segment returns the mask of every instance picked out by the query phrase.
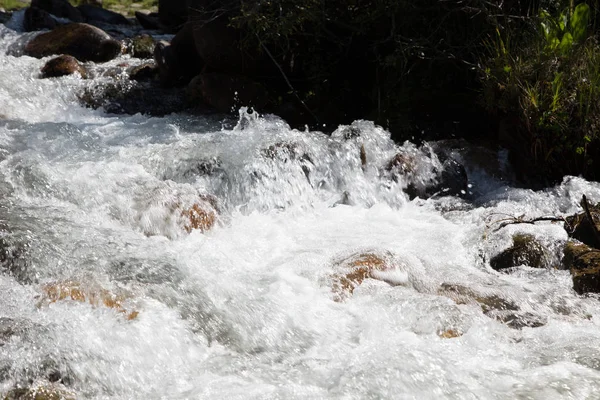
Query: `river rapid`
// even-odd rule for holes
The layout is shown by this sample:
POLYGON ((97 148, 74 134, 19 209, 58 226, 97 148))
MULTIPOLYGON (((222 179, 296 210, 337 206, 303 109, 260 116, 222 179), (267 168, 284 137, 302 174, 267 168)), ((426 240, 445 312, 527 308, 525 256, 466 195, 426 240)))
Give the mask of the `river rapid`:
MULTIPOLYGON (((172 115, 160 118, 141 115, 116 115, 81 107, 76 96, 106 78, 100 73, 88 81, 75 76, 39 80, 39 71, 46 60, 12 56, 25 40, 24 35, 0 26, 0 392, 3 396, 13 388, 52 385, 77 399, 597 399, 600 392, 600 308, 597 296, 577 296, 569 272, 560 269, 561 249, 568 236, 560 224, 512 225, 496 231, 497 221, 509 216, 526 218, 577 213, 582 193, 592 202, 600 202, 600 184, 568 176, 560 185, 540 192, 514 187, 504 154, 454 143, 446 152, 466 166, 470 190, 461 197, 438 194, 428 199, 409 199, 403 188, 427 184, 442 161, 431 150, 445 143, 396 145, 387 131, 365 120, 337 128, 331 136, 317 131, 294 131, 279 117, 240 110, 239 117, 172 115), (332 289, 336 263, 349 256, 366 252, 384 254, 395 267, 383 273, 385 280, 367 279, 341 302, 332 289), (517 267, 509 275, 491 270, 489 259, 510 245, 515 232, 532 233, 548 250, 548 268, 517 267), (184 229, 180 207, 191 206, 197 198, 209 199, 219 213, 211 230, 184 229), (400 151, 414 160, 409 173, 392 176, 385 166, 400 151), (490 310, 467 298, 495 298, 495 303, 516 305, 490 310), (53 285, 77 287, 64 296, 51 293, 53 285), (456 288, 467 301, 458 301, 443 288, 456 288), (110 296, 117 305, 98 298, 110 296)), ((125 56, 97 68, 108 69, 130 59, 125 56)))

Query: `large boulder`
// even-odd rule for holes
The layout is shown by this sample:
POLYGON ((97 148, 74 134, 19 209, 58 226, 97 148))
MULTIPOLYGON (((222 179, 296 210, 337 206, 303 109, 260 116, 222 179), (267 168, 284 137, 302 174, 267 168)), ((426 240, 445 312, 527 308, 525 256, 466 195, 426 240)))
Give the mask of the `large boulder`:
POLYGON ((57 54, 67 54, 75 57, 80 61, 86 61, 103 62, 108 61, 118 56, 121 52, 121 43, 110 36, 100 29, 90 25, 82 23, 75 23, 60 26, 49 32, 40 34, 27 43, 24 49, 24 54, 34 57, 39 58, 57 54))
POLYGON ((87 72, 83 66, 79 63, 75 57, 67 55, 62 55, 48 61, 41 69, 42 77, 43 78, 57 77, 69 75, 76 73, 79 73, 83 78, 87 78, 87 72))
POLYGON ((25 10, 23 23, 25 31, 29 32, 34 31, 46 29, 51 29, 55 28, 58 24, 54 18, 48 12, 37 7, 29 7, 25 10))
POLYGON ((99 22, 101 23, 119 25, 130 25, 129 20, 121 14, 96 6, 88 4, 78 5, 77 9, 83 17, 86 22, 91 23, 99 22))
POLYGON ((543 268, 547 266, 548 262, 548 256, 546 251, 534 236, 526 234, 517 234, 513 236, 513 245, 496 255, 490 260, 490 264, 493 269, 498 271, 524 265, 535 268, 543 268))
POLYGON ((46 11, 51 14, 59 17, 68 19, 74 22, 83 22, 84 19, 80 12, 75 7, 70 4, 68 0, 32 0, 31 5, 32 7, 36 7, 46 11))
POLYGON ((223 113, 228 113, 236 110, 242 106, 250 106, 257 110, 262 110, 268 105, 269 99, 268 93, 262 85, 246 77, 229 75, 218 73, 204 73, 195 77, 189 84, 186 91, 188 99, 192 104, 200 102, 209 106, 223 113))
POLYGON ((154 58, 159 68, 161 81, 164 86, 179 86, 188 84, 190 80, 201 72, 205 64, 196 51, 192 31, 192 25, 186 24, 176 35, 172 40, 170 44, 162 41, 156 44, 154 51, 154 58))
POLYGON ((563 262, 566 268, 570 270, 573 282, 573 288, 578 294, 593 293, 600 293, 600 250, 592 248, 583 243, 573 242, 570 241, 565 245, 563 262))

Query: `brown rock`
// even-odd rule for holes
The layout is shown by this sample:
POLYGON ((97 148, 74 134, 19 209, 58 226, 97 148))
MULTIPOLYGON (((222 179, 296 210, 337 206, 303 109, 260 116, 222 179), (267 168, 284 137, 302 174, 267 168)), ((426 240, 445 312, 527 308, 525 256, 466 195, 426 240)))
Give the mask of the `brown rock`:
POLYGON ((217 218, 217 209, 208 201, 200 201, 187 208, 183 209, 181 212, 181 216, 183 219, 183 228, 189 233, 193 230, 200 230, 201 232, 205 232, 211 229, 215 225, 217 218))
POLYGON ((51 304, 59 301, 68 300, 88 303, 94 307, 102 306, 113 309, 124 314, 128 320, 134 319, 139 315, 138 311, 127 311, 122 304, 128 297, 122 294, 114 295, 107 290, 97 286, 91 285, 85 285, 76 281, 60 281, 47 284, 42 287, 42 298, 38 305, 51 304))
POLYGON ((394 268, 392 261, 392 255, 389 253, 380 254, 367 252, 354 254, 335 263, 334 268, 338 271, 331 276, 333 280, 332 287, 335 301, 342 301, 350 297, 355 289, 367 278, 380 279, 377 275, 375 271, 386 271, 394 268))
POLYGON ((58 77, 78 73, 84 78, 88 77, 87 76, 87 72, 83 66, 79 63, 75 57, 67 55, 62 55, 48 61, 41 69, 42 78, 58 77))
POLYGON ((573 279, 573 288, 578 294, 593 293, 600 293, 600 250, 594 249, 584 244, 573 242, 569 242, 565 245, 563 262, 570 271, 573 279))
POLYGON ((74 23, 57 27, 49 32, 40 34, 27 43, 24 50, 24 54, 34 57, 40 58, 56 54, 67 54, 75 57, 80 61, 90 61, 101 62, 108 61, 118 56, 121 52, 121 43, 113 39, 106 33, 100 29, 90 25, 82 23, 74 23))

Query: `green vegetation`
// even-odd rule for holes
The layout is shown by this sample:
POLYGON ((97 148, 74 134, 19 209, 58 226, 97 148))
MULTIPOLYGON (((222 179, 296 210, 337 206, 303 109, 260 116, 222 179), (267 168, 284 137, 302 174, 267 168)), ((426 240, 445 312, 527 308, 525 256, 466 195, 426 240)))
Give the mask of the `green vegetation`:
POLYGON ((583 175, 588 178, 598 179, 600 128, 600 49, 597 38, 592 29, 591 8, 585 3, 574 5, 572 1, 563 8, 552 11, 543 7, 536 16, 529 19, 518 29, 498 29, 493 39, 488 42, 488 52, 481 62, 481 72, 485 105, 489 113, 504 122, 501 128, 512 149, 523 159, 530 159, 529 167, 534 168, 532 173, 550 180, 557 180, 566 174, 583 175))
POLYGON ((158 7, 158 0, 102 0, 103 9, 104 8, 130 16, 134 15, 135 11, 144 10, 157 11, 158 7))
POLYGON ((1 8, 7 11, 12 11, 27 7, 29 5, 29 1, 17 0, 0 0, 0 8, 1 8))

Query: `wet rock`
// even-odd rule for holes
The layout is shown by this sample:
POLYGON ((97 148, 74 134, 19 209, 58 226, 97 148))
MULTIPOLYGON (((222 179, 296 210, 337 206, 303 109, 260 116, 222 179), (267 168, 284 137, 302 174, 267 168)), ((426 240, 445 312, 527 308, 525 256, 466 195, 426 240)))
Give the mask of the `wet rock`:
POLYGON ((161 29, 161 24, 157 13, 151 13, 147 14, 139 11, 135 11, 135 16, 140 25, 145 29, 153 30, 157 30, 161 29))
POLYGON ((543 268, 547 266, 548 255, 543 246, 538 242, 534 236, 526 234, 517 234, 513 236, 513 245, 499 253, 490 260, 490 264, 493 269, 498 271, 522 265, 526 265, 535 268, 543 268))
POLYGON ((88 4, 78 5, 77 9, 83 17, 85 21, 92 24, 98 22, 107 24, 120 25, 130 25, 129 20, 121 14, 93 5, 88 4))
POLYGON ((336 262, 333 267, 336 271, 332 276, 332 289, 335 301, 342 301, 350 297, 355 289, 367 278, 383 280, 377 273, 379 271, 387 271, 395 268, 392 255, 389 253, 382 253, 366 252, 354 254, 336 262))
POLYGON ((268 94, 262 85, 247 78, 239 76, 233 76, 217 73, 204 73, 195 77, 189 84, 186 90, 187 99, 193 104, 199 102, 203 103, 217 110, 218 112, 227 113, 237 110, 242 106, 248 106, 260 111, 268 104, 269 100, 268 94))
POLYGON ((600 250, 595 249, 590 247, 585 244, 570 241, 565 245, 563 262, 566 268, 570 270, 573 281, 573 288, 578 294, 593 293, 600 293, 600 250))
POLYGON ((502 311, 500 312, 491 312, 487 314, 489 316, 506 325, 511 328, 519 330, 527 327, 530 328, 535 328, 543 326, 547 323, 547 319, 542 316, 526 312, 502 311))
POLYGON ((61 385, 48 383, 38 383, 37 385, 25 388, 16 388, 11 390, 5 395, 4 400, 75 400, 76 396, 61 385))
POLYGON ((39 307, 65 300, 69 300, 88 303, 94 307, 98 307, 102 306, 113 309, 122 314, 129 320, 135 319, 140 312, 126 309, 123 304, 129 297, 125 294, 114 294, 96 285, 85 284, 75 281, 61 281, 47 284, 42 287, 42 297, 38 304, 39 307))
POLYGON ((310 174, 314 164, 309 154, 304 151, 298 143, 286 142, 278 142, 271 145, 267 148, 261 150, 261 154, 266 158, 286 163, 289 162, 298 162, 307 179, 310 183, 310 174))
POLYGON ((9 275, 21 283, 27 284, 32 282, 30 271, 29 244, 13 240, 8 235, 0 238, 0 271, 9 275))
POLYGON ((156 44, 154 40, 151 36, 146 34, 142 34, 134 37, 127 46, 127 51, 132 57, 144 59, 149 59, 153 58, 155 46, 156 44))
POLYGON ((456 329, 445 329, 447 330, 442 330, 438 331, 438 335, 440 338, 447 339, 457 338, 463 335, 463 331, 456 329))
POLYGON ((78 10, 69 3, 68 0, 32 0, 31 5, 32 7, 36 7, 45 11, 55 16, 68 19, 74 22, 83 22, 84 19, 79 10, 78 10))
POLYGON ((157 66, 153 63, 145 63, 134 67, 128 70, 128 74, 131 79, 137 81, 145 81, 152 80, 157 77, 159 72, 157 66))
POLYGON ((185 25, 176 35, 170 43, 162 41, 157 43, 154 49, 154 59, 159 68, 161 80, 162 84, 166 86, 176 86, 187 85, 193 77, 197 76, 202 70, 204 66, 204 62, 197 53, 195 47, 191 29, 191 25, 185 25))
POLYGON ((505 310, 518 311, 519 307, 513 302, 502 297, 496 293, 481 293, 462 285, 445 283, 439 287, 438 294, 448 297, 458 304, 475 304, 479 305, 484 313, 488 313, 492 311, 501 311, 505 310))
POLYGON ((57 54, 67 54, 75 57, 80 61, 88 61, 101 62, 108 61, 118 56, 121 52, 121 43, 113 39, 106 33, 100 29, 90 25, 82 23, 76 23, 59 26, 49 32, 40 34, 27 43, 24 49, 24 54, 34 57, 39 58, 57 54))
POLYGON ((443 156, 439 158, 443 161, 440 167, 433 167, 430 173, 428 168, 424 168, 420 164, 418 157, 427 157, 424 153, 414 154, 406 152, 400 152, 389 160, 384 169, 394 180, 398 181, 401 177, 407 184, 405 191, 411 199, 418 197, 427 198, 434 196, 466 196, 468 193, 468 177, 464 166, 455 159, 443 156), (426 174, 431 176, 427 178, 422 178, 426 174))
POLYGON ((41 77, 44 78, 57 77, 79 73, 83 79, 87 77, 87 70, 79 63, 75 57, 67 55, 62 55, 48 61, 41 69, 41 77))
POLYGON ((4 345, 14 336, 22 336, 28 329, 30 325, 24 321, 6 317, 2 317, 0 320, 0 347, 4 345))
POLYGON ((206 196, 189 207, 185 208, 181 211, 181 216, 183 220, 183 227, 187 233, 191 233, 192 230, 200 230, 201 232, 205 232, 211 229, 215 224, 217 220, 217 214, 216 199, 206 196))
POLYGON ((569 236, 589 246, 593 247, 600 248, 600 244, 597 239, 596 234, 600 228, 600 203, 595 205, 588 205, 591 217, 592 215, 593 225, 588 219, 585 212, 583 212, 570 216, 565 219, 565 230, 568 232, 569 236))
POLYGON ((101 83, 85 88, 78 96, 82 105, 96 109, 102 107, 107 113, 124 114, 134 114, 141 113, 147 115, 158 116, 162 116, 176 112, 180 112, 188 108, 188 106, 180 91, 176 89, 158 87, 150 82, 142 82, 117 80, 109 83, 101 83))
POLYGON ((34 31, 46 29, 51 29, 55 28, 58 24, 56 21, 48 12, 36 7, 29 7, 25 10, 23 23, 25 31, 29 32, 34 31))

